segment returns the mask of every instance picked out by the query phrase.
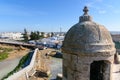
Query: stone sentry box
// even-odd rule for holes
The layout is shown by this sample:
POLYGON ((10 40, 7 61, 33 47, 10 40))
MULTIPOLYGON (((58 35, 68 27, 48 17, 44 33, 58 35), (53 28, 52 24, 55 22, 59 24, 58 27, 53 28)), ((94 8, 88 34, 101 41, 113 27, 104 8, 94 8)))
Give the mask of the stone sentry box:
POLYGON ((79 21, 78 23, 71 27, 69 31, 67 33, 65 37, 65 39, 63 43, 62 49, 63 55, 63 80, 112 80, 112 65, 114 61, 114 56, 116 51, 115 46, 113 42, 110 34, 108 30, 102 25, 96 23, 92 21, 92 17, 88 15, 88 8, 85 6, 83 10, 84 12, 83 16, 80 16, 79 21))

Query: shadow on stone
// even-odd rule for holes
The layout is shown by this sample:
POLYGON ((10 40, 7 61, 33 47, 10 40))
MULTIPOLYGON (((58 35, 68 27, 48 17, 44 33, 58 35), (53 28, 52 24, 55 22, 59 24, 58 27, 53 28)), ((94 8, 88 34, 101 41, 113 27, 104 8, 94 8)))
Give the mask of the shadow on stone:
POLYGON ((36 77, 42 77, 40 78, 48 77, 48 74, 46 72, 38 71, 33 75, 36 77))
POLYGON ((62 53, 60 52, 56 52, 56 54, 52 56, 58 58, 62 58, 62 53))

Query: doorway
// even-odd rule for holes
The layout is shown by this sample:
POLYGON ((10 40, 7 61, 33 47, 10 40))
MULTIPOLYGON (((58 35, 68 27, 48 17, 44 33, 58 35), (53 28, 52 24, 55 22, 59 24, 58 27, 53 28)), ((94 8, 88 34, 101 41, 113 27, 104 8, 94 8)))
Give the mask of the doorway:
POLYGON ((110 80, 110 66, 108 62, 106 61, 93 61, 95 62, 91 63, 90 68, 90 80, 110 80))

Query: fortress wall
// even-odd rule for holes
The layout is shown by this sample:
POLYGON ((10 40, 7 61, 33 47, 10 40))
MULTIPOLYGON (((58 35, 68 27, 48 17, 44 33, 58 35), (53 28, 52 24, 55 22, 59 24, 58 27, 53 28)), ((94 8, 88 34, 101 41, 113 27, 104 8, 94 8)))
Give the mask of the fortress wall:
POLYGON ((38 49, 35 49, 33 56, 29 65, 21 70, 15 73, 6 79, 7 80, 28 80, 29 76, 31 76, 33 73, 34 75, 35 69, 36 57, 38 49))

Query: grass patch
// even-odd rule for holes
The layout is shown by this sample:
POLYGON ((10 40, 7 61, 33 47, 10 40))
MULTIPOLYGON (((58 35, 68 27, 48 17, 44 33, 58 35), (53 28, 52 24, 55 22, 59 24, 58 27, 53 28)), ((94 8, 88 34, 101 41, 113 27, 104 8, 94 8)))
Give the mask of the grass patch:
POLYGON ((19 63, 13 71, 9 72, 6 76, 1 79, 2 80, 3 80, 7 78, 14 73, 19 71, 22 67, 23 65, 29 57, 29 52, 27 55, 23 56, 21 60, 20 59, 19 63))
POLYGON ((7 58, 8 57, 8 53, 4 52, 5 53, 0 53, 0 61, 1 61, 7 58))
POLYGON ((10 52, 14 50, 11 48, 4 48, 0 47, 0 61, 1 61, 7 58, 9 53, 10 52))

